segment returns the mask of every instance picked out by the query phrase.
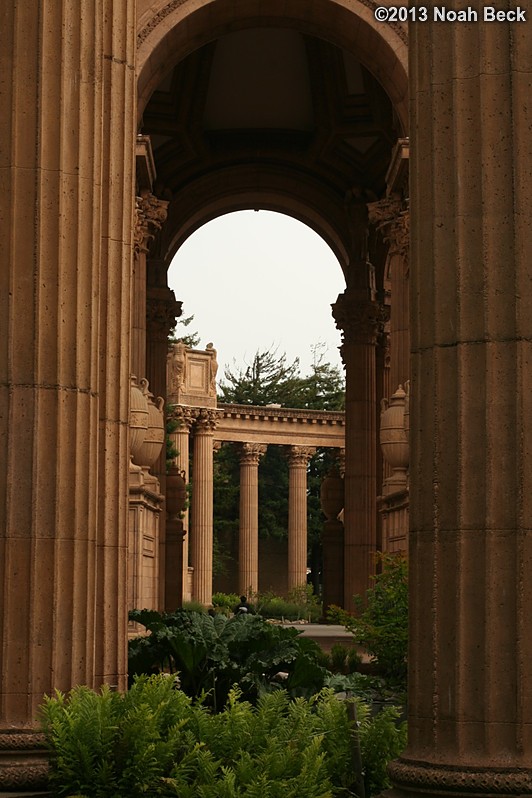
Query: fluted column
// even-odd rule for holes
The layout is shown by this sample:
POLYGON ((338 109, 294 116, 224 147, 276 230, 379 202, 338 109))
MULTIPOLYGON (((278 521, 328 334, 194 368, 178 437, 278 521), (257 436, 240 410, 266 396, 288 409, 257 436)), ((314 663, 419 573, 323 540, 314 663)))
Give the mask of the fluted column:
MULTIPOLYGON (((102 169, 98 179, 102 187, 101 220, 101 264, 99 286, 99 416, 98 492, 99 496, 98 528, 95 684, 109 683, 125 689, 127 682, 127 579, 126 574, 129 471, 129 405, 132 245, 133 235, 136 95, 135 68, 135 1, 126 0, 117 7, 113 0, 105 0, 101 5, 103 28, 103 112, 102 116, 103 156, 102 169)), ((79 3, 71 3, 77 26, 80 18, 79 3)), ((79 228, 86 226, 84 217, 78 216, 79 228)), ((69 40, 75 42, 76 38, 69 25, 69 40)), ((99 135, 97 126, 89 131, 91 136, 99 135)), ((89 19, 91 14, 83 12, 83 19, 89 19)), ((61 40, 64 47, 65 28, 61 40)))
MULTIPOLYGON (((176 301, 174 294, 169 288, 160 290, 148 287, 145 308, 146 340, 146 373, 152 393, 165 397, 167 392, 167 370, 168 336, 181 312, 181 302, 176 301)), ((162 450, 156 462, 151 466, 150 471, 158 480, 161 493, 164 497, 166 490, 166 446, 162 450)), ((159 563, 160 573, 166 575, 166 513, 163 512, 160 517, 159 538, 159 563)), ((166 217, 166 203, 158 200, 150 194, 148 207, 151 208, 152 218, 147 208, 145 211, 152 220, 151 224, 155 225, 154 218, 161 220, 166 217)), ((165 585, 162 578, 159 582, 159 602, 162 607, 165 601, 165 585)))
POLYGON ((213 435, 216 424, 216 411, 202 408, 196 411, 196 418, 194 426, 194 438, 190 537, 191 555, 191 564, 194 569, 193 582, 193 599, 207 605, 212 601, 213 532, 213 435))
MULTIPOLYGON (((392 777, 398 796, 528 795, 532 793, 532 637, 529 632, 532 609, 532 332, 532 235, 529 212, 532 202, 531 98, 532 44, 530 24, 478 23, 411 25, 412 131, 412 279, 411 484, 410 560, 409 743, 403 758, 392 766, 392 777)), ((470 4, 482 20, 482 3, 470 4)), ((447 7, 458 9, 462 4, 452 1, 447 7)))
POLYGON ((345 530, 344 587, 344 601, 346 609, 354 609, 353 594, 364 595, 371 585, 370 578, 375 569, 374 557, 376 549, 376 405, 375 348, 379 316, 378 304, 370 301, 366 292, 359 289, 347 289, 332 307, 337 327, 342 330, 343 341, 341 351, 346 373, 346 418, 344 526, 345 530))
POLYGON ((289 476, 289 507, 288 530, 288 590, 306 584, 307 554, 307 470, 309 461, 315 452, 315 448, 303 446, 290 446, 288 454, 289 476))
POLYGON ((239 590, 241 594, 249 595, 258 591, 258 468, 260 459, 266 451, 266 445, 251 443, 243 443, 239 451, 240 474, 239 548, 239 590))
MULTIPOLYGON (((171 440, 177 451, 175 462, 180 472, 184 472, 185 482, 188 484, 190 480, 189 467, 190 437, 190 432, 194 418, 194 414, 192 408, 184 406, 174 406, 171 410, 171 419, 176 421, 178 425, 176 430, 170 434, 171 440)), ((187 595, 188 585, 189 551, 189 511, 186 509, 182 519, 185 532, 183 540, 183 552, 182 563, 183 567, 182 582, 184 595, 187 595)), ((171 574, 167 573, 166 580, 171 579, 171 574)))
POLYGON ((0 30, 0 170, 3 211, 0 215, 3 260, 0 275, 0 611, 3 644, 0 650, 0 792, 40 787, 43 766, 29 751, 36 739, 30 734, 43 693, 84 683, 97 688, 103 680, 125 686, 126 663, 125 534, 128 465, 129 327, 134 97, 134 2, 126 0, 113 15, 112 2, 97 0, 80 16, 79 2, 41 4, 3 3, 0 30), (111 93, 122 122, 110 137, 105 118, 111 93), (107 196, 114 197, 116 208, 112 252, 107 196), (106 603, 108 636, 104 634, 98 611, 100 593, 106 603), (106 28, 110 18, 120 47, 108 50, 106 28), (118 287, 111 316, 108 273, 118 287), (112 492, 113 506, 107 514, 101 490, 112 492), (113 189, 104 178, 112 166, 116 179, 113 189), (101 376, 117 383, 110 392, 101 376), (101 651, 108 649, 104 670, 101 651), (116 572, 125 576, 117 586, 116 572), (105 535, 107 550, 99 548, 105 535))

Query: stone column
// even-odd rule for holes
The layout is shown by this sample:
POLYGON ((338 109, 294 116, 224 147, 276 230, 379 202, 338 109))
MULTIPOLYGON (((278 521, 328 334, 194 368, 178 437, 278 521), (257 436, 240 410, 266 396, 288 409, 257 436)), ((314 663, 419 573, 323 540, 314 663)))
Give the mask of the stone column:
MULTIPOLYGON (((390 768, 397 796, 531 795, 532 791, 532 583, 532 280, 530 208, 532 204, 531 95, 532 38, 528 24, 484 23, 411 25, 412 160, 412 307, 411 456, 409 715, 409 744, 402 758, 390 768)), ((472 3, 481 20, 484 3, 472 3)), ((452 2, 447 8, 458 9, 462 3, 452 2)))
MULTIPOLYGON (((174 294, 170 289, 161 290, 148 287, 145 312, 146 328, 146 374, 152 393, 165 397, 167 393, 167 370, 168 336, 181 312, 181 302, 176 301, 174 294)), ((161 495, 165 496, 166 458, 166 447, 164 446, 158 459, 149 470, 158 479, 161 495)), ((164 511, 160 517, 159 540, 159 566, 161 574, 166 574, 165 557, 166 537, 165 533, 166 525, 166 514, 164 511)), ((154 197, 150 197, 150 206, 153 210, 153 214, 161 216, 167 212, 154 197)), ((165 582, 161 578, 159 586, 159 596, 160 606, 164 606, 165 598, 165 582)))
MULTIPOLYGON (((188 485, 190 478, 189 465, 190 443, 190 431, 195 417, 192 408, 184 406, 172 406, 170 413, 170 418, 176 421, 178 426, 175 432, 171 433, 170 438, 177 451, 175 462, 180 472, 184 472, 185 481, 188 485)), ((183 572, 182 576, 183 592, 182 600, 190 600, 191 596, 188 593, 189 571, 189 512, 187 508, 182 519, 185 532, 183 540, 183 553, 182 560, 183 572)), ((166 573, 166 581, 171 580, 171 574, 166 573)))
POLYGON ((193 599, 205 605, 211 604, 212 600, 213 531, 213 435, 216 425, 216 410, 201 408, 196 413, 194 433, 190 544, 191 550, 191 564, 194 569, 193 580, 193 599))
POLYGON ((369 300, 367 291, 348 288, 332 307, 337 327, 342 330, 343 342, 341 352, 346 371, 346 419, 344 527, 345 533, 344 582, 344 605, 346 609, 354 610, 353 595, 357 594, 364 595, 371 585, 370 578, 375 571, 376 531, 376 407, 375 348, 379 316, 379 309, 377 304, 369 300))
POLYGON ((37 789, 43 784, 45 765, 35 748, 39 740, 32 732, 43 693, 83 683, 96 688, 105 680, 125 687, 126 659, 125 544, 128 456, 129 332, 134 102, 134 1, 127 0, 116 9, 106 0, 93 3, 90 13, 80 15, 79 3, 44 4, 8 3, 2 5, 0 31, 0 169, 4 212, 0 216, 3 261, 0 273, 0 610, 2 633, 0 664, 0 792, 37 789), (111 16, 117 47, 109 51, 106 29, 111 16), (100 602, 106 603, 106 629, 101 622, 100 602), (113 497, 107 506, 101 497, 103 489, 113 497), (117 124, 111 137, 106 114, 117 124), (110 169, 117 178, 112 188, 107 179, 110 169), (109 214, 111 202, 116 205, 112 224, 109 214), (113 275, 113 290, 108 287, 106 275, 113 275))
POLYGON ((306 583, 307 555, 307 470, 309 461, 315 452, 315 448, 303 446, 290 446, 288 455, 289 473, 289 507, 288 530, 288 590, 292 589, 306 583))
POLYGON ((239 590, 241 594, 249 595, 258 591, 258 468, 260 459, 266 451, 267 445, 251 443, 245 443, 241 445, 239 458, 240 466, 239 560, 239 590))

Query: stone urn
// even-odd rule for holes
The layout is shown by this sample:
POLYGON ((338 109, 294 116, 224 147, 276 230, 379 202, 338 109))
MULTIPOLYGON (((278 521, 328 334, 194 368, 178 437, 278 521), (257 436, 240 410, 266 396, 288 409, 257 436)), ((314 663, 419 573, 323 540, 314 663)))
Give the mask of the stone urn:
POLYGON ((320 502, 322 510, 328 520, 336 520, 344 505, 344 481, 337 469, 332 469, 323 480, 320 487, 320 502))
POLYGON ((157 460, 161 452, 166 438, 164 414, 163 413, 164 401, 162 397, 155 398, 149 390, 149 384, 147 379, 141 379, 140 385, 147 404, 148 412, 148 419, 147 428, 139 454, 137 462, 145 468, 150 468, 157 460))
POLYGON ((407 483, 407 473, 409 462, 409 451, 408 440, 404 424, 404 418, 407 395, 401 384, 389 400, 384 398, 381 403, 380 430, 380 443, 383 456, 392 469, 392 475, 384 481, 383 494, 386 495, 406 489, 407 483))
POLYGON ((130 440, 130 454, 132 458, 136 463, 140 464, 139 456, 141 452, 148 426, 149 413, 147 399, 137 381, 137 377, 131 374, 130 381, 130 409, 129 418, 130 440))

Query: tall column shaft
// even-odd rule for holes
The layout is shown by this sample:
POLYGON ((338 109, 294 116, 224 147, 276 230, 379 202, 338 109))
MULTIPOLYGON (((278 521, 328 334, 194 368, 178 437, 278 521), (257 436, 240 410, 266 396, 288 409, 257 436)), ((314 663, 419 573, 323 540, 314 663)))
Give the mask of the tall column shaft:
POLYGON ((213 434, 216 423, 216 412, 212 410, 202 409, 197 412, 194 434, 190 544, 191 548, 191 564, 194 569, 193 582, 193 599, 206 605, 212 602, 213 538, 213 434))
POLYGON ((266 450, 266 445, 246 443, 241 446, 240 457, 240 497, 239 528, 239 590, 241 594, 249 595, 257 592, 259 587, 258 577, 258 468, 260 459, 266 450))
MULTIPOLYGON (((161 296, 158 288, 148 287, 145 311, 146 339, 146 374, 151 390, 155 396, 162 396, 166 401, 167 389, 167 372, 168 336, 181 312, 181 303, 176 301, 173 292, 166 288, 161 296)), ((160 572, 163 576, 159 583, 159 605, 164 607, 165 597, 166 557, 166 513, 162 512, 160 519, 158 556, 160 572)), ((166 492, 166 446, 163 446, 159 457, 150 469, 151 473, 158 479, 160 492, 164 496, 166 492)), ((145 211, 151 219, 157 218, 160 226, 166 218, 166 202, 157 200, 152 194, 145 198, 145 203, 149 203, 149 210, 145 211)), ((152 226, 156 223, 152 220, 152 226)))
MULTIPOLYGON (((113 0, 100 2, 103 26, 102 171, 98 178, 102 185, 101 222, 101 256, 99 280, 99 381, 98 526, 95 682, 116 684, 123 690, 127 684, 127 537, 129 466, 129 406, 132 245, 133 239, 136 94, 135 71, 135 29, 136 5, 134 0, 126 0, 117 7, 113 0)), ((72 3, 73 13, 79 21, 79 4, 72 3)), ((86 224, 81 215, 76 223, 82 228, 86 224)), ((92 15, 84 10, 83 19, 90 19, 92 15)), ((69 119, 68 110, 62 118, 69 119)))
POLYGON ((289 506, 288 529, 288 590, 292 589, 306 583, 307 555, 307 468, 310 459, 315 452, 315 448, 300 446, 290 446, 288 460, 289 466, 289 506))
MULTIPOLYGON (((189 466, 190 444, 190 432, 193 421, 193 412, 190 407, 176 406, 171 409, 171 418, 178 423, 178 427, 170 436, 171 440, 177 451, 175 462, 180 472, 184 472, 185 483, 188 484, 190 480, 189 466)), ((189 570, 189 540, 190 536, 189 519, 189 512, 187 508, 184 513, 182 518, 184 530, 182 561, 183 572, 182 577, 183 593, 182 600, 187 600, 191 598, 188 592, 189 570)), ((172 574, 167 571, 166 576, 166 582, 173 580, 172 574)))
MULTIPOLYGON (((532 46, 529 24, 481 23, 411 26, 411 71, 413 104, 412 221, 412 300, 411 508, 410 556, 411 572, 409 679, 409 745, 403 758, 392 767, 392 778, 400 795, 527 794, 532 793, 532 638, 528 631, 532 612, 532 394, 532 263, 529 256, 532 243, 529 212, 532 202, 531 96, 532 46)), ((484 3, 472 3, 481 20, 484 3)))
POLYGON ((364 290, 347 289, 333 306, 333 312, 337 325, 343 332, 342 356, 346 371, 346 409, 344 543, 344 605, 346 609, 354 609, 353 595, 364 595, 371 585, 370 578, 375 569, 376 536, 377 532, 376 517, 376 395, 375 348, 379 311, 377 305, 369 301, 364 290))
POLYGON ((126 659, 125 545, 128 456, 130 249, 133 200, 134 39, 134 1, 126 0, 117 11, 109 0, 89 0, 80 15, 79 3, 3 4, 0 14, 0 181, 4 213, 0 214, 3 262, 0 271, 0 637, 0 730, 10 729, 8 744, 15 746, 14 760, 5 764, 6 740, 0 741, 0 791, 39 785, 39 764, 28 763, 22 754, 31 735, 16 735, 34 726, 43 694, 82 683, 97 687, 104 679, 125 687, 126 659), (108 27, 123 46, 108 48, 108 27))

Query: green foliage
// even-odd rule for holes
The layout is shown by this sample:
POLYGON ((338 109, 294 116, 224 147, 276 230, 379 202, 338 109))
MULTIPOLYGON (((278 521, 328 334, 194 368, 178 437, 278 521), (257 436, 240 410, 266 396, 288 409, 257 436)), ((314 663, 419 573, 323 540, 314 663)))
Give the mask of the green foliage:
MULTIPOLYGON (((344 702, 338 701, 328 689, 307 700, 302 698, 292 701, 284 690, 263 695, 254 707, 243 699, 239 688, 231 689, 225 709, 216 715, 175 688, 174 679, 161 675, 149 678, 140 676, 127 694, 112 693, 105 687, 99 695, 82 686, 75 689, 67 696, 57 692, 54 698, 46 698, 42 708, 42 727, 52 752, 50 785, 57 798, 77 795, 87 798, 139 798, 145 795, 186 798, 328 798, 354 794, 351 749, 353 733, 344 702)), ((373 720, 367 706, 357 702, 358 730, 368 795, 376 795, 387 786, 385 767, 388 760, 401 752, 404 741, 404 729, 397 727, 393 711, 384 711, 373 720)))
POLYGON ((192 348, 198 347, 200 340, 199 332, 179 334, 183 332, 177 328, 179 326, 184 327, 188 327, 194 319, 194 315, 177 319, 176 326, 170 332, 168 339, 170 343, 175 343, 180 342, 192 348))
POLYGON ((293 621, 298 620, 309 620, 316 623, 322 615, 322 604, 313 593, 311 586, 305 584, 294 588, 290 591, 286 599, 271 592, 258 593, 253 597, 257 607, 257 612, 265 618, 274 619, 281 619, 293 621))
POLYGON ((210 615, 178 609, 174 614, 160 614, 154 611, 130 611, 130 619, 144 625, 151 634, 129 641, 129 672, 131 677, 141 673, 178 672, 182 689, 191 697, 203 697, 205 704, 218 710, 224 706, 233 684, 238 684, 245 699, 255 702, 265 693, 284 687, 294 696, 309 695, 318 691, 324 684, 326 672, 318 663, 318 646, 294 629, 269 624, 257 615, 237 615, 229 619, 221 614, 210 615), (278 677, 280 671, 288 675, 281 684, 278 677))
POLYGON ((406 680, 408 633, 408 582, 407 561, 402 555, 382 554, 378 557, 382 570, 374 578, 374 585, 367 593, 365 606, 362 597, 356 595, 355 600, 359 614, 354 616, 337 607, 330 608, 328 615, 330 619, 343 624, 354 636, 356 640, 373 658, 383 675, 393 682, 404 684, 406 680))

